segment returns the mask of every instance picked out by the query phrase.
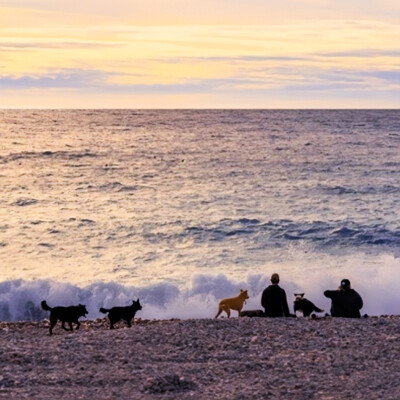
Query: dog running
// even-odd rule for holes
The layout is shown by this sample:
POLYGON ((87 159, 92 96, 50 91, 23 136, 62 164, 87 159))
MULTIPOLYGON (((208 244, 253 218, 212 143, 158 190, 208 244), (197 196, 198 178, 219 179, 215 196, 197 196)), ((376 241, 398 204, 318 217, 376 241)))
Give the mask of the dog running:
POLYGON ((247 290, 244 290, 240 289, 240 292, 238 296, 230 298, 222 299, 219 303, 218 307, 218 311, 215 317, 216 319, 223 312, 221 311, 225 311, 229 319, 230 315, 230 310, 234 310, 238 311, 238 316, 240 316, 242 308, 245 303, 245 300, 249 298, 247 290))
POLYGON ((79 329, 80 325, 79 318, 85 316, 88 312, 85 305, 80 304, 66 307, 61 306, 53 307, 53 308, 48 306, 44 299, 41 303, 41 307, 45 310, 50 312, 50 323, 49 332, 52 336, 52 331, 59 319, 62 323, 62 328, 67 331, 73 331, 72 323, 77 324, 76 329, 79 329), (70 329, 65 328, 65 322, 68 322, 70 329))
POLYGON ((108 313, 110 324, 110 329, 114 329, 114 324, 121 320, 125 320, 128 327, 131 327, 131 320, 134 319, 136 312, 142 309, 138 298, 137 302, 133 300, 132 305, 124 307, 114 307, 110 309, 100 308, 100 312, 104 313, 108 313))

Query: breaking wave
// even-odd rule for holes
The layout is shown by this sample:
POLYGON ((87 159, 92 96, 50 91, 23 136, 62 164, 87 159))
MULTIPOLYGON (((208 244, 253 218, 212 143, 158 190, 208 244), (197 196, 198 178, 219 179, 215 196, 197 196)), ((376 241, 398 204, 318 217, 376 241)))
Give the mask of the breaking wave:
MULTIPOLYGON (((45 298, 50 306, 80 304, 85 304, 89 312, 88 319, 104 317, 99 311, 100 307, 110 307, 120 305, 129 305, 132 300, 139 298, 143 306, 137 317, 145 319, 194 318, 214 318, 218 301, 222 298, 235 296, 241 288, 248 289, 250 297, 244 309, 259 309, 262 291, 269 283, 269 274, 257 274, 249 274, 241 281, 230 279, 227 275, 197 274, 193 276, 187 286, 182 286, 172 283, 160 283, 143 287, 133 286, 125 286, 115 282, 97 282, 85 287, 79 287, 75 285, 47 280, 28 281, 22 280, 13 280, 0 283, 0 321, 39 320, 48 317, 48 313, 41 309, 40 302, 45 298)), ((362 270, 356 261, 346 272, 339 270, 312 273, 312 278, 307 274, 299 274, 288 279, 281 275, 281 286, 286 290, 289 306, 292 310, 293 293, 300 291, 306 293, 306 297, 328 312, 331 303, 323 295, 323 290, 336 288, 341 278, 346 277, 350 279, 354 288, 360 293, 364 301, 362 312, 371 315, 398 314, 400 304, 400 293, 397 288, 400 276, 399 260, 392 256, 387 256, 379 267, 366 267, 362 270)), ((271 273, 276 271, 271 268, 271 273)))

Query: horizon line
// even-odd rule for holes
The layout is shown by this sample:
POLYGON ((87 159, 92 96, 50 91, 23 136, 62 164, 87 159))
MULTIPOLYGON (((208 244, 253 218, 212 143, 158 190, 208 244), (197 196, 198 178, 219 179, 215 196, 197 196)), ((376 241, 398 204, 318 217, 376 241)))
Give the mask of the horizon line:
POLYGON ((350 108, 321 107, 297 108, 283 108, 254 107, 250 108, 236 107, 220 107, 208 108, 204 107, 182 108, 177 107, 175 108, 158 108, 160 107, 152 108, 147 107, 145 108, 123 107, 89 107, 85 108, 63 107, 44 107, 40 108, 28 107, 0 107, 0 111, 27 111, 32 110, 43 111, 82 110, 127 110, 150 111, 193 111, 197 110, 212 111, 228 111, 232 110, 253 111, 316 111, 320 110, 329 111, 358 111, 356 110, 365 111, 377 111, 381 110, 394 111, 399 111, 400 107, 389 108, 385 107, 381 107, 373 108, 369 107, 361 108, 350 108))

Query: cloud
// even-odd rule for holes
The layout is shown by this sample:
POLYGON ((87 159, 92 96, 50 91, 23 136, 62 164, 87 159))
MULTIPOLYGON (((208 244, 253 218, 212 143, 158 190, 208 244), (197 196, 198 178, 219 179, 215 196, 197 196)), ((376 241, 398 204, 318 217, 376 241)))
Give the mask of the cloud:
POLYGON ((315 55, 320 57, 349 58, 364 58, 387 57, 400 57, 400 50, 392 50, 370 49, 362 49, 358 50, 353 50, 337 52, 331 52, 315 54, 315 55))
POLYGON ((48 41, 16 42, 4 42, 0 43, 0 50, 10 50, 14 49, 18 50, 37 49, 66 49, 64 50, 73 49, 92 49, 112 47, 115 47, 119 44, 113 43, 102 42, 78 41, 74 42, 72 41, 64 41, 46 40, 48 41))
MULTIPOLYGON (((97 70, 71 69, 59 71, 50 71, 46 74, 34 76, 0 76, 0 88, 18 90, 37 88, 46 89, 68 89, 87 90, 104 93, 147 94, 222 93, 265 92, 269 90, 289 90, 294 92, 319 91, 331 91, 390 90, 393 85, 400 85, 400 70, 369 70, 365 71, 356 69, 323 69, 314 67, 284 66, 265 66, 250 73, 235 73, 231 76, 222 78, 184 79, 179 82, 167 83, 156 82, 147 84, 133 83, 117 83, 113 80, 122 75, 117 73, 97 70)), ((143 79, 140 74, 127 74, 127 76, 135 76, 139 81, 143 79)))
POLYGON ((19 77, 9 76, 0 76, 0 88, 5 89, 12 89, 19 90, 37 88, 44 88, 48 89, 53 88, 71 88, 94 87, 101 87, 106 81, 108 75, 100 71, 84 70, 70 70, 56 73, 51 72, 47 75, 41 76, 23 76, 19 77))

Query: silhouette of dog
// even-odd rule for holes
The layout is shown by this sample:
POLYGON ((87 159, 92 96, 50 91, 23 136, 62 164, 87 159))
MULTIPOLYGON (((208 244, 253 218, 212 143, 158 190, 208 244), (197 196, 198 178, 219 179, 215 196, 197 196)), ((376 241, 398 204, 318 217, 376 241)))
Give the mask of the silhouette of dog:
POLYGON ((229 319, 230 315, 230 309, 238 311, 238 316, 240 316, 242 308, 245 303, 245 300, 249 298, 247 290, 244 290, 240 289, 240 292, 238 296, 230 298, 222 299, 219 303, 218 307, 218 311, 215 317, 216 319, 223 312, 221 311, 225 311, 229 319))
POLYGON ((88 312, 85 305, 80 304, 78 305, 65 307, 61 306, 53 307, 53 308, 48 306, 44 299, 41 303, 41 307, 45 310, 50 312, 50 325, 49 332, 52 336, 52 331, 58 320, 62 321, 62 328, 67 331, 73 331, 72 323, 75 323, 77 325, 76 329, 79 329, 80 325, 79 318, 85 316, 88 312), (68 322, 70 329, 65 328, 65 322, 68 322))
POLYGON ((265 312, 259 309, 258 309, 256 310, 245 310, 240 312, 240 317, 265 317, 265 312))
POLYGON ((294 312, 302 312, 304 317, 307 317, 311 315, 311 313, 316 312, 321 312, 325 311, 317 307, 310 301, 304 298, 304 293, 297 293, 293 295, 295 295, 294 306, 294 312))
POLYGON ((110 324, 110 329, 114 329, 114 324, 122 319, 126 321, 128 327, 131 327, 131 321, 135 316, 136 312, 142 309, 138 298, 137 302, 133 300, 132 305, 124 307, 114 307, 110 309, 100 308, 100 312, 104 313, 108 313, 110 324))

